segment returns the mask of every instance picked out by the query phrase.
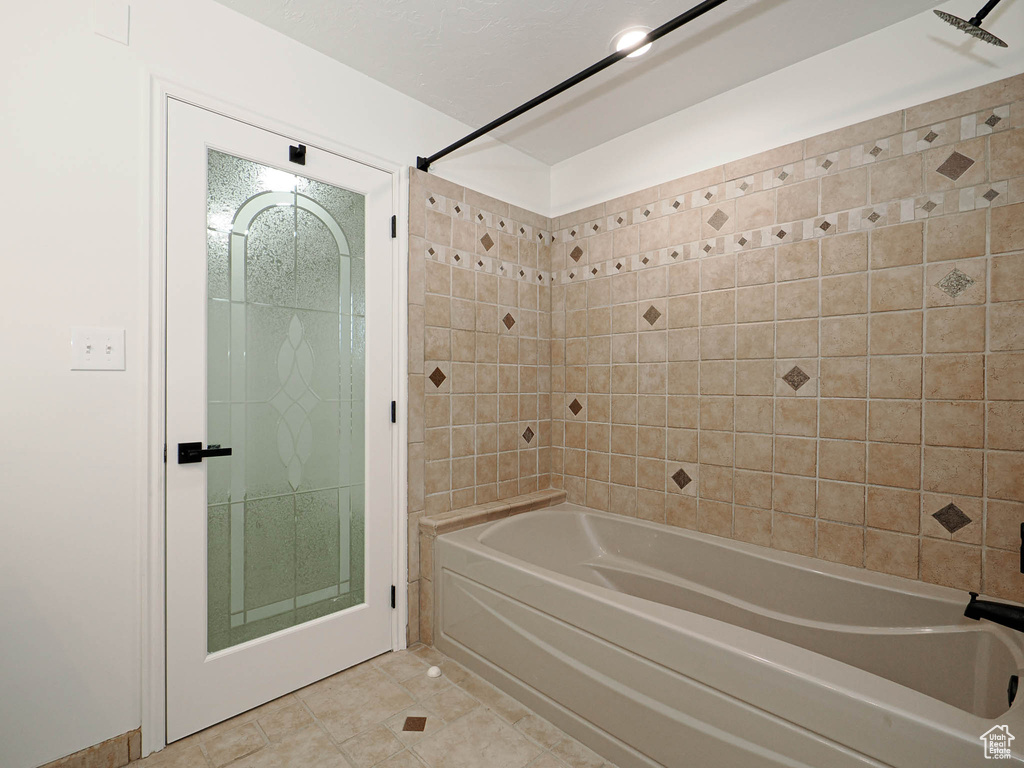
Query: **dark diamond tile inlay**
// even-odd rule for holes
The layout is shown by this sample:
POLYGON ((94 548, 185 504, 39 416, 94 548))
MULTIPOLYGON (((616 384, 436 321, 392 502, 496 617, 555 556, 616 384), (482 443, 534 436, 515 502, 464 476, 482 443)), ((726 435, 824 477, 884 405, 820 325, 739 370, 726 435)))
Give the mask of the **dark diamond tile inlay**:
POLYGON ((692 482, 692 478, 686 473, 684 469, 680 468, 671 477, 672 479, 681 490, 692 482))
POLYGON ((930 200, 922 206, 922 209, 929 213, 936 208, 938 204, 930 200))
POLYGON ((439 388, 447 378, 445 374, 441 371, 439 367, 436 367, 429 377, 430 381, 434 384, 436 388, 439 388))
POLYGON ((716 210, 709 219, 707 223, 717 231, 720 231, 721 229, 729 219, 728 215, 720 209, 716 209, 716 210))
POLYGON ((623 265, 622 264, 621 262, 620 262, 615 265, 616 266, 616 270, 621 270, 623 265))
POLYGON ((502 322, 509 331, 514 326, 516 321, 512 315, 509 313, 503 317, 502 322))
POLYGON ((679 200, 675 200, 672 204, 673 209, 677 209, 679 208, 681 204, 679 200))
POLYGON ((643 215, 646 217, 650 216, 651 212, 648 208, 643 211, 643 215))
POLYGON ((933 131, 929 131, 923 138, 927 143, 932 143, 937 138, 939 134, 933 131))
POLYGON ((484 247, 487 252, 494 246, 494 242, 489 233, 485 233, 480 242, 484 247))
POLYGON ((745 181, 739 186, 740 190, 745 192, 751 186, 745 181))
POLYGON ((937 286, 951 297, 956 298, 976 282, 976 281, 958 269, 955 268, 938 282, 937 286))
POLYGON ((884 151, 880 146, 875 145, 869 153, 871 155, 876 158, 884 151))
POLYGON ((974 160, 958 152, 955 151, 935 170, 942 175, 954 181, 956 181, 969 169, 975 164, 974 160))
POLYGON ((830 159, 826 159, 820 166, 826 170, 830 169, 834 163, 830 159))
POLYGON ((795 366, 781 378, 795 391, 797 391, 810 380, 810 377, 797 366, 795 366))
POLYGON ((651 305, 643 315, 643 317, 652 327, 661 316, 661 312, 652 305, 651 305))
POLYGON ((650 261, 650 259, 646 256, 644 256, 641 260, 641 262, 645 265, 649 263, 650 261))
POLYGON ((421 732, 425 730, 427 718, 425 717, 407 717, 404 722, 402 730, 406 732, 421 732))
POLYGON ((984 123, 990 127, 994 127, 1003 119, 993 113, 984 123))
POLYGON ((995 198, 999 196, 1000 193, 994 189, 990 189, 982 197, 991 203, 995 198))
POLYGON ((570 257, 574 262, 578 262, 583 255, 582 249, 578 245, 569 253, 570 257))
POLYGON ((619 216, 616 220, 617 223, 621 225, 624 221, 623 217, 619 216))
POLYGON ((453 210, 457 213, 461 213, 461 209, 462 210, 460 206, 456 205, 453 210))
POLYGON ((741 236, 738 241, 738 242, 740 246, 744 246, 749 242, 745 237, 741 236))
POLYGON ((968 525, 973 520, 954 504, 950 503, 932 515, 950 534, 952 534, 968 525))
POLYGON ((523 438, 528 445, 531 442, 535 434, 531 428, 527 427, 522 435, 523 438))
POLYGON ((777 178, 781 181, 785 181, 789 176, 788 172, 782 171, 778 176, 777 178))
POLYGON ((788 234, 784 229, 780 229, 776 236, 776 237, 780 239, 784 239, 787 235, 788 234))
POLYGON ((710 201, 713 197, 714 196, 712 192, 708 191, 704 196, 706 200, 710 201))
POLYGON ((579 414, 583 407, 581 403, 576 398, 569 404, 568 409, 572 412, 574 416, 579 414))
POLYGON ((826 220, 819 225, 819 226, 822 231, 828 231, 828 229, 830 229, 832 225, 826 220))
POLYGON ((877 222, 882 216, 876 212, 873 212, 866 218, 873 223, 877 222))

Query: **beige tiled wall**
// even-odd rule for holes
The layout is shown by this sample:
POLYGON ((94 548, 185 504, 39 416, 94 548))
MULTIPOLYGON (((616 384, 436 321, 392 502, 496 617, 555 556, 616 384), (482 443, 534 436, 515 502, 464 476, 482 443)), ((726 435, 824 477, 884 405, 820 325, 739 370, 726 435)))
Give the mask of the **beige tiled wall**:
POLYGON ((409 322, 409 571, 410 639, 417 638, 418 610, 429 610, 430 594, 419 589, 418 519, 434 515, 549 488, 551 422, 550 401, 550 220, 413 169, 410 187, 409 322))
POLYGON ((1022 600, 1024 579, 1019 572, 1020 525, 1024 518, 1024 262, 1024 75, 756 155, 552 221, 551 271, 552 485, 565 487, 569 501, 883 572, 1022 600))

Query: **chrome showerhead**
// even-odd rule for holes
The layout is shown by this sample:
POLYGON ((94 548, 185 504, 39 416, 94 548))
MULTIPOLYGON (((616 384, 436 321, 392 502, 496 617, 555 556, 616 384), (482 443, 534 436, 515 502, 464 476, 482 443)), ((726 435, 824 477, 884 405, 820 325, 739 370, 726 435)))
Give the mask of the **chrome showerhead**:
POLYGON ((982 41, 1004 48, 1008 47, 1007 43, 981 27, 981 22, 987 14, 1000 0, 989 1, 977 15, 968 21, 944 11, 934 10, 934 12, 940 19, 962 31, 982 41))

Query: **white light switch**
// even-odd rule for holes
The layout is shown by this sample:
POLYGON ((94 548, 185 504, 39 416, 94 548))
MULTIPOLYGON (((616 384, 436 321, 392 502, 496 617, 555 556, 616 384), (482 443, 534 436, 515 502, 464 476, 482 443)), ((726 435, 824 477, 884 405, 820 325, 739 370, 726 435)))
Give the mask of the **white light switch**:
POLYGON ((72 370, 125 370, 125 330, 121 328, 94 328, 78 327, 72 329, 72 370))

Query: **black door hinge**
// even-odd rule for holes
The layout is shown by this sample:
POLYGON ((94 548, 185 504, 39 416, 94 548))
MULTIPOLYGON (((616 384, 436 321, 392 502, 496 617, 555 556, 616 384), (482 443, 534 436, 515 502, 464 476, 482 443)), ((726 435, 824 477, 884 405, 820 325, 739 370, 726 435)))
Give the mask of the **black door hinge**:
POLYGON ((397 216, 393 215, 391 218, 391 235, 392 239, 397 238, 397 216))
POLYGON ((396 401, 392 400, 391 403, 391 423, 397 423, 397 406, 396 401))
POLYGON ((390 594, 391 607, 392 609, 396 608, 396 586, 392 584, 390 594))

